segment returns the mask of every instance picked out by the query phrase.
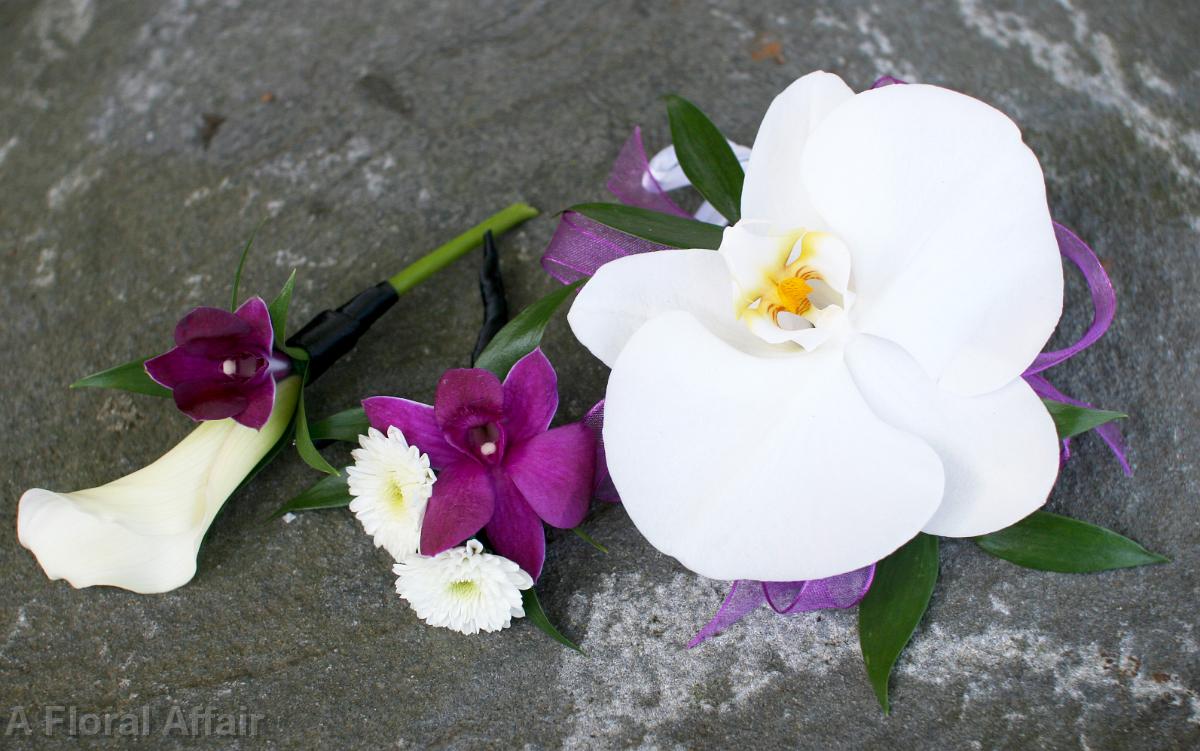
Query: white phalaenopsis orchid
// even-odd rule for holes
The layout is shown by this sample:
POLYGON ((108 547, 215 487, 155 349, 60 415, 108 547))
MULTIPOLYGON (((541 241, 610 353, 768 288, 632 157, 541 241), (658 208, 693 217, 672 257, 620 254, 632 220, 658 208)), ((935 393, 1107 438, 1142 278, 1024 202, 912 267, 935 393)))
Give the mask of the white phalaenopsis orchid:
POLYGON ((300 391, 300 377, 293 376, 276 384, 275 404, 267 422, 259 431, 239 424, 231 418, 204 422, 171 450, 145 468, 100 487, 65 494, 34 488, 21 495, 17 522, 20 544, 31 550, 50 579, 65 579, 76 588, 106 584, 140 593, 162 593, 184 585, 195 575, 197 554, 203 538, 221 506, 281 437, 290 422, 300 391))
POLYGON ((577 338, 611 368, 603 430, 609 470, 633 521, 652 544, 702 575, 721 579, 804 580, 844 573, 883 558, 922 530, 945 536, 973 536, 1009 526, 1043 504, 1058 472, 1058 445, 1053 420, 1021 375, 1049 338, 1062 312, 1063 276, 1040 167, 1012 120, 976 99, 929 85, 893 85, 855 95, 837 76, 818 72, 799 79, 774 101, 762 122, 746 172, 739 223, 725 230, 720 250, 667 250, 626 257, 603 266, 583 289, 569 316, 577 338))

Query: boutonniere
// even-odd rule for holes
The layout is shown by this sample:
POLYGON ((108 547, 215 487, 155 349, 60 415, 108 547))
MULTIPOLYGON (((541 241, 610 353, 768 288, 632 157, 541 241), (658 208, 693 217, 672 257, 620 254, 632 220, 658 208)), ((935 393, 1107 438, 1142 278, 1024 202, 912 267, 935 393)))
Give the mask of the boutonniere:
POLYGON ((99 487, 67 493, 34 488, 21 495, 17 517, 18 536, 51 579, 65 579, 74 587, 109 585, 141 593, 162 593, 180 587, 195 575, 198 550, 209 527, 228 497, 293 441, 301 457, 319 471, 338 474, 319 454, 305 412, 303 390, 340 357, 409 289, 482 243, 485 232, 502 233, 537 214, 531 207, 517 203, 428 254, 385 281, 367 289, 336 309, 324 311, 290 336, 285 325, 296 278, 294 271, 270 304, 257 295, 242 299, 240 281, 254 238, 246 244, 237 267, 229 308, 199 307, 185 314, 175 327, 173 347, 158 356, 139 359, 84 378, 72 387, 101 387, 171 398, 179 410, 200 425, 174 447, 149 466, 99 487))
POLYGON ((431 405, 396 395, 369 396, 356 406, 313 424, 314 436, 358 445, 344 476, 325 477, 278 510, 277 515, 348 506, 372 540, 394 559, 395 589, 423 622, 469 635, 508 628, 514 618, 527 617, 559 642, 577 649, 544 614, 534 588, 544 569, 547 527, 574 531, 579 537, 602 549, 580 528, 593 497, 606 498, 594 412, 560 424, 557 374, 539 344, 551 317, 575 288, 566 286, 530 306, 509 321, 496 244, 486 237, 480 283, 485 318, 472 354, 472 367, 448 369, 438 380, 431 405))
POLYGON ((568 314, 573 333, 611 371, 604 404, 603 445, 611 478, 630 517, 652 545, 703 576, 731 581, 730 595, 688 646, 696 646, 764 603, 783 615, 858 604, 860 643, 868 677, 885 712, 889 672, 925 612, 937 580, 939 537, 971 538, 986 552, 1025 567, 1062 572, 1098 571, 1165 561, 1128 539, 1088 523, 1041 511, 1076 435, 1095 430, 1129 471, 1115 420, 1125 416, 1066 397, 1044 375, 1093 344, 1111 324, 1116 306, 1113 288, 1091 248, 1050 217, 1041 166, 1010 118, 982 101, 942 88, 883 79, 857 94, 835 75, 817 72, 798 79, 768 108, 751 151, 728 142, 693 103, 667 98, 673 147, 647 160, 637 130, 618 156, 608 186, 622 203, 577 205, 565 213, 542 263, 565 283, 589 278, 568 314), (1063 311, 1063 258, 1084 273, 1094 305, 1093 323, 1081 339, 1065 349, 1044 351, 1063 311), (695 214, 682 209, 667 193, 690 183, 706 201, 695 214))

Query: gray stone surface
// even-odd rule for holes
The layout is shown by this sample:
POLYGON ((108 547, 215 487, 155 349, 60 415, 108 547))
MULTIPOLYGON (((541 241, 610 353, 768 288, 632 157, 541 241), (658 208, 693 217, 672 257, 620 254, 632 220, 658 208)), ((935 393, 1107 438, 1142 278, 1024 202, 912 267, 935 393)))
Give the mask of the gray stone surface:
MULTIPOLYGON (((81 712, 166 711, 174 705, 266 714, 260 736, 246 739, 141 738, 142 747, 329 748, 722 748, 726 747, 1191 748, 1200 743, 1197 472, 1200 420, 1196 397, 1200 211, 1200 60, 1195 47, 1200 8, 1195 2, 802 2, 513 2, 5 0, 0 6, 0 333, 4 472, 0 477, 0 711, 73 704, 81 712), (1083 440, 1049 507, 1114 528, 1175 559, 1167 566, 1086 577, 1029 572, 988 557, 969 544, 948 543, 930 616, 896 670, 893 716, 881 718, 860 666, 852 611, 782 619, 760 611, 732 632, 690 653, 682 645, 718 605, 723 587, 692 575, 646 546, 618 506, 599 509, 587 526, 612 552, 602 556, 571 535, 553 535, 543 602, 589 654, 564 651, 524 622, 502 634, 472 638, 422 626, 393 591, 389 563, 345 512, 310 514, 288 524, 262 520, 314 476, 293 456, 277 462, 217 520, 193 583, 171 594, 147 597, 49 582, 12 533, 18 495, 33 484, 66 490, 101 483, 151 460, 190 427, 165 402, 65 388, 79 374, 165 348, 173 320, 191 305, 224 301, 235 251, 260 217, 269 216, 246 276, 247 289, 273 290, 293 266, 300 270, 296 320, 343 298, 508 202, 524 198, 551 212, 575 201, 602 198, 605 170, 633 124, 644 124, 652 149, 667 138, 660 94, 674 90, 699 102, 731 136, 747 143, 772 95, 798 75, 821 66, 864 88, 880 73, 951 86, 992 102, 1016 117, 1045 167, 1054 214, 1093 242, 1113 274, 1122 308, 1103 344, 1053 374, 1062 388, 1133 415, 1126 428, 1137 476, 1125 480, 1096 439, 1083 440)), ((428 398, 442 368, 464 364, 478 321, 473 268, 463 265, 421 287, 311 393, 313 413, 333 412, 375 392, 428 398)), ((565 415, 575 418, 602 393, 605 372, 557 323, 546 344, 560 371, 565 415)), ((524 305, 554 287, 535 262, 555 223, 549 214, 502 241, 513 304, 524 305)), ((14 748, 104 743, 62 734, 5 738, 14 748)), ((1065 328, 1080 331, 1088 313, 1077 284, 1065 328)))

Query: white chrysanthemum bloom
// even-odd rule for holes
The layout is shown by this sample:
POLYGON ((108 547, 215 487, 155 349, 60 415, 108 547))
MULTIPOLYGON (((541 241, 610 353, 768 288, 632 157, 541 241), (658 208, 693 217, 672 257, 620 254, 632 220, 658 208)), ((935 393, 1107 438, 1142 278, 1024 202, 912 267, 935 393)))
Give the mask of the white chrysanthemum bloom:
POLYGON ((371 427, 366 436, 360 436, 360 448, 351 452, 356 464, 347 469, 349 492, 354 498, 349 507, 378 546, 384 548, 398 561, 418 552, 422 524, 427 504, 436 478, 427 456, 414 446, 410 446, 402 432, 396 427, 390 427, 386 435, 371 427))
POLYGON ((395 565, 397 591, 411 606, 419 618, 430 625, 448 628, 469 635, 482 631, 493 632, 509 627, 512 618, 524 616, 521 591, 533 586, 533 579, 515 563, 507 558, 483 552, 483 546, 473 538, 463 546, 447 550, 433 557, 413 556, 395 565))

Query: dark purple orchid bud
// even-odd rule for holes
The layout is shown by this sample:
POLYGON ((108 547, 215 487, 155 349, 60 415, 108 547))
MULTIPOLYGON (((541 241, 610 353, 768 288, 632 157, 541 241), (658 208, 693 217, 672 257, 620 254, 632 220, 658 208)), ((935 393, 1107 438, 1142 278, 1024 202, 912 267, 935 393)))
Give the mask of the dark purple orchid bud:
POLYGON ((145 368, 152 379, 171 390, 177 407, 196 421, 231 418, 248 428, 259 429, 267 422, 274 404, 276 380, 287 375, 291 370, 289 357, 274 350, 274 336, 268 307, 260 297, 252 297, 234 312, 211 307, 198 307, 186 315, 177 325, 175 331, 176 347, 164 354, 146 361, 145 368))

